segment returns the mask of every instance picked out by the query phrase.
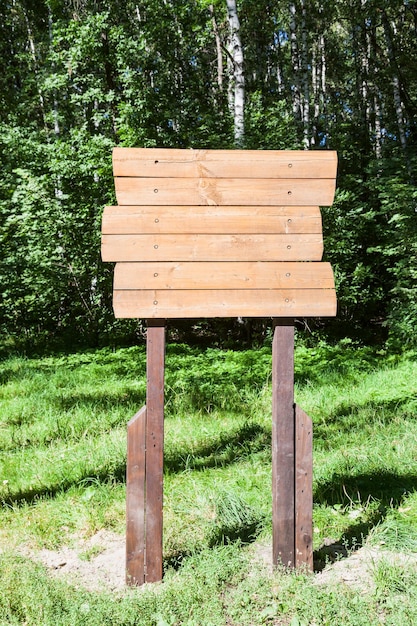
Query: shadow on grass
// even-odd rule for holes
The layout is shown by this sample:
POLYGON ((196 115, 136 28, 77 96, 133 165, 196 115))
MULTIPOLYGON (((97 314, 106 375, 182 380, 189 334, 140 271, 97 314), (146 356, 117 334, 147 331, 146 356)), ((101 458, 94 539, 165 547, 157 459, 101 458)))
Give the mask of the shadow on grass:
POLYGON ((101 392, 95 390, 90 393, 81 393, 77 392, 54 396, 54 403, 58 410, 68 411, 78 407, 86 410, 93 409, 111 410, 115 408, 126 407, 130 409, 133 406, 141 406, 145 404, 146 391, 144 386, 143 390, 138 391, 129 389, 112 392, 107 391, 101 392))
POLYGON ((363 546, 367 537, 373 529, 385 519, 386 511, 383 507, 379 507, 366 520, 350 525, 343 534, 342 536, 335 540, 326 542, 319 549, 315 550, 313 555, 314 567, 314 572, 321 572, 327 564, 346 558, 353 552, 357 550, 363 546))
POLYGON ((378 401, 370 400, 366 402, 357 404, 347 403, 343 403, 331 413, 332 414, 323 418, 322 422, 314 425, 315 438, 326 440, 331 436, 332 432, 336 430, 338 435, 342 433, 350 433, 354 430, 358 430, 365 426, 371 426, 374 424, 388 423, 395 417, 401 415, 406 418, 408 415, 414 419, 417 409, 416 397, 412 396, 382 401, 378 401))
MULTIPOLYGON (((237 430, 231 433, 222 433, 214 440, 208 444, 204 443, 190 450, 167 450, 164 459, 164 473, 178 473, 186 471, 201 471, 221 467, 227 467, 257 452, 271 449, 271 432, 256 423, 245 423, 237 430)), ((41 499, 53 497, 68 490, 73 487, 79 486, 91 479, 98 483, 124 483, 126 479, 126 465, 124 461, 110 468, 106 467, 95 471, 87 472, 76 478, 61 479, 58 483, 35 488, 6 493, 0 496, 0 503, 6 506, 16 506, 33 503, 41 499)))
POLYGON ((231 433, 222 433, 212 442, 195 447, 191 450, 167 450, 164 459, 164 467, 166 472, 178 473, 189 470, 202 470, 219 467, 225 467, 253 454, 271 448, 271 431, 256 423, 245 423, 237 430, 231 433))
POLYGON ((170 568, 177 570, 181 567, 186 559, 192 555, 202 551, 207 546, 210 548, 232 544, 237 542, 242 546, 248 545, 256 541, 259 535, 265 527, 266 520, 264 515, 256 514, 254 510, 243 502, 241 502, 238 507, 239 511, 235 511, 234 519, 225 514, 225 511, 217 511, 217 517, 208 533, 207 543, 194 550, 183 550, 173 551, 164 557, 164 571, 170 568))
POLYGON ((417 475, 410 473, 401 474, 381 469, 373 472, 355 475, 347 474, 334 474, 331 479, 318 485, 315 489, 313 498, 315 503, 331 506, 339 505, 347 508, 352 505, 363 506, 370 502, 377 502, 377 508, 368 515, 366 520, 360 520, 352 523, 338 539, 318 549, 314 554, 315 571, 320 571, 329 562, 347 557, 349 553, 361 547, 364 543, 371 530, 385 520, 388 510, 400 507, 406 496, 417 490, 417 475))
POLYGON ((410 473, 401 474, 382 469, 371 472, 356 475, 352 474, 333 474, 332 478, 317 485, 314 491, 314 502, 333 506, 338 503, 345 507, 353 502, 365 504, 369 499, 378 501, 384 506, 399 506, 406 495, 417 490, 417 475, 410 473))

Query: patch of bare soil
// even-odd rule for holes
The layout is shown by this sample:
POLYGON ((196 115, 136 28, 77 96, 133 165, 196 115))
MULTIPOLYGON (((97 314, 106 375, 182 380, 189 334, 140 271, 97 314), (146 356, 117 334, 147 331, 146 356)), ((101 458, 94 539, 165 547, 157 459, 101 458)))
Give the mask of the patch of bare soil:
POLYGON ((36 551, 21 548, 20 552, 26 556, 45 565, 52 576, 66 577, 70 582, 93 591, 123 591, 125 587, 125 537, 106 530, 101 530, 90 538, 80 541, 76 548, 64 547, 56 551, 47 549, 36 551))
POLYGON ((392 565, 403 566, 411 564, 417 566, 417 555, 406 554, 398 552, 393 552, 379 548, 364 546, 355 551, 346 558, 342 558, 329 564, 316 575, 315 579, 315 583, 321 585, 330 585, 336 583, 343 583, 364 593, 374 590, 374 573, 376 568, 381 561, 392 565))
MULTIPOLYGON (((413 555, 388 551, 380 548, 364 546, 349 554, 343 546, 327 541, 320 552, 327 561, 314 563, 318 570, 314 575, 314 583, 318 585, 324 585, 345 584, 363 593, 374 590, 374 578, 373 574, 379 562, 383 561, 395 565, 405 566, 409 564, 417 565, 417 555, 413 555)), ((272 549, 270 544, 253 544, 254 559, 272 570, 272 549)))
MULTIPOLYGON (((125 583, 125 537, 109 531, 101 530, 91 538, 79 541, 76 548, 64 547, 57 551, 43 549, 36 552, 23 547, 19 550, 21 554, 46 566, 52 576, 65 577, 69 582, 92 591, 103 591, 122 592, 127 590, 125 583)), ((364 593, 371 591, 374 587, 373 572, 381 559, 394 564, 405 565, 411 563, 417 566, 417 555, 410 555, 389 552, 378 548, 363 547, 348 555, 341 546, 330 544, 324 547, 327 562, 320 565, 320 571, 314 575, 315 584, 322 585, 345 584, 364 593)), ((270 543, 257 542, 251 546, 254 561, 272 572, 272 549, 270 543)))

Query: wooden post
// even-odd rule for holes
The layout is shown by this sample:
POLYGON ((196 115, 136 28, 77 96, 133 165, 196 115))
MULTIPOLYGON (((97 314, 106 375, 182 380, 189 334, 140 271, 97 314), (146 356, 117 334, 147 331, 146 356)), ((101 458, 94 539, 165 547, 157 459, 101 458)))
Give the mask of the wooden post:
POLYGON ((313 572, 313 548, 312 544, 313 534, 313 521, 312 517, 313 507, 312 475, 313 465, 313 436, 312 419, 296 404, 295 411, 296 437, 295 472, 295 547, 296 567, 300 567, 313 572))
POLYGON ((295 431, 294 390, 294 320, 284 319, 274 319, 274 329, 272 351, 272 467, 273 515, 273 565, 282 564, 289 567, 295 566, 295 431))
POLYGON ((146 500, 145 541, 145 582, 154 582, 162 580, 162 543, 163 521, 163 456, 164 434, 164 375, 165 353, 165 320, 148 320, 147 341, 147 398, 146 402, 147 412, 146 435, 146 500))
POLYGON ((164 429, 164 372, 165 350, 165 322, 160 320, 152 320, 148 322, 147 339, 147 384, 146 405, 128 423, 127 435, 126 538, 126 581, 129 586, 140 585, 146 582, 154 582, 162 580, 163 491, 163 451, 164 429))
POLYGON ((145 444, 146 422, 146 405, 130 420, 127 426, 127 461, 126 484, 126 583, 131 586, 140 585, 145 582, 145 444))

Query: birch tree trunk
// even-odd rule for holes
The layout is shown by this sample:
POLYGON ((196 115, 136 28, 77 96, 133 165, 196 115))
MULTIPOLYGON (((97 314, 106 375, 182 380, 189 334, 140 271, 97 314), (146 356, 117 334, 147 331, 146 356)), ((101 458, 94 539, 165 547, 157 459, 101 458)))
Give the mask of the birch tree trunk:
POLYGON ((46 119, 45 104, 43 95, 42 91, 40 87, 39 72, 39 68, 36 48, 35 41, 30 22, 27 11, 22 3, 21 6, 21 10, 25 21, 27 32, 28 42, 32 60, 33 64, 33 70, 35 75, 37 79, 37 88, 40 108, 44 129, 47 135, 49 131, 46 119))
POLYGON ((245 131, 244 122, 245 96, 244 56, 240 35, 240 24, 235 0, 226 0, 230 33, 230 54, 233 65, 233 100, 234 136, 236 147, 242 147, 244 143, 244 135, 245 131))
MULTIPOLYGON (((314 98, 314 125, 311 140, 311 144, 314 145, 318 143, 319 139, 318 135, 319 119, 323 120, 324 124, 327 118, 326 113, 326 58, 325 39, 323 33, 318 36, 318 40, 314 49, 313 49, 312 72, 312 82, 314 98)), ((327 136, 327 126, 323 129, 327 136)))
POLYGON ((382 19, 384 30, 385 40, 387 49, 387 53, 390 65, 394 105, 400 141, 400 142, 408 170, 411 172, 411 167, 408 156, 407 147, 406 126, 404 116, 404 107, 401 95, 401 85, 395 58, 394 48, 391 33, 395 33, 395 23, 390 24, 386 13, 382 10, 382 19))
POLYGON ((354 52, 357 105, 356 111, 357 139, 365 148, 359 152, 358 158, 361 164, 361 168, 365 169, 370 146, 369 105, 368 97, 369 93, 368 83, 369 75, 369 64, 368 37, 366 31, 367 23, 363 16, 363 0, 358 5, 358 12, 357 19, 353 20, 351 26, 352 47, 354 52))
MULTIPOLYGON (((54 132, 55 136, 59 136, 60 134, 59 114, 58 109, 58 101, 55 89, 53 95, 53 112, 54 128, 54 132)), ((52 13, 49 6, 48 8, 48 19, 49 39, 49 43, 51 50, 53 46, 53 24, 52 13)), ((52 63, 52 68, 54 71, 54 63, 52 63)))
POLYGON ((301 111, 300 79, 299 75, 300 73, 300 63, 296 27, 296 7, 294 2, 291 2, 289 7, 290 13, 290 38, 291 58, 294 81, 292 93, 293 114, 297 121, 302 118, 301 111))
POLYGON ((382 114, 380 101, 380 97, 379 93, 374 93, 374 102, 375 124, 375 156, 379 161, 382 157, 382 129, 381 124, 382 114))
POLYGON ((302 136, 302 142, 304 149, 308 150, 311 146, 310 117, 310 73, 311 69, 309 65, 309 47, 307 25, 307 14, 304 0, 301 0, 299 8, 301 11, 299 20, 297 22, 297 7, 295 2, 290 2, 289 6, 290 16, 290 39, 291 57, 294 80, 292 97, 294 117, 300 125, 302 136))
POLYGON ((223 87, 223 61, 222 52, 221 41, 216 18, 214 11, 214 7, 212 3, 209 7, 209 10, 212 16, 213 33, 214 33, 216 45, 217 63, 217 81, 220 91, 223 87))
POLYGON ((306 151, 311 147, 310 136, 310 87, 309 83, 310 77, 310 73, 308 59, 308 39, 306 13, 306 9, 304 0, 301 0, 302 15, 301 24, 301 59, 302 107, 303 137, 303 146, 306 151))

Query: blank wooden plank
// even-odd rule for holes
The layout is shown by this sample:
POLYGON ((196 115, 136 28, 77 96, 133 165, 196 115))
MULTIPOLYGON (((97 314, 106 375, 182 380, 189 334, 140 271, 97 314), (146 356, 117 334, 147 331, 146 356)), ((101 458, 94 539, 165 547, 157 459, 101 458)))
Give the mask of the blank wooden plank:
POLYGON ((273 506, 273 565, 281 564, 287 567, 294 567, 295 563, 295 491, 294 487, 295 437, 294 396, 294 319, 274 320, 274 329, 272 349, 272 484, 273 506))
POLYGON ((127 460, 126 483, 126 583, 131 586, 142 585, 145 581, 145 559, 144 555, 145 547, 145 443, 146 421, 146 405, 127 423, 127 460))
POLYGON ((180 233, 184 234, 199 233, 239 234, 260 233, 322 233, 322 221, 319 207, 243 207, 229 206, 225 207, 201 206, 155 206, 151 207, 129 206, 108 207, 104 208, 102 223, 102 234, 131 234, 180 233))
POLYGON ((113 152, 113 169, 115 176, 188 177, 212 177, 221 178, 225 177, 240 178, 287 178, 291 177, 334 178, 336 174, 337 156, 334 151, 290 151, 196 150, 148 148, 115 148, 113 152))
POLYGON ((278 179, 274 180, 266 179, 219 179, 209 178, 204 179, 182 178, 155 178, 115 177, 115 188, 118 205, 250 205, 282 205, 293 206, 312 205, 327 206, 332 204, 335 191, 335 179, 278 179))
POLYGON ((334 280, 332 268, 329 263, 321 262, 226 262, 151 262, 147 263, 117 263, 114 272, 114 290, 133 289, 280 289, 286 288, 295 289, 305 288, 310 289, 334 289, 334 280))
POLYGON ((113 305, 115 316, 119 318, 196 318, 219 317, 237 317, 241 316, 250 317, 333 317, 336 313, 336 298, 335 291, 331 289, 299 289, 266 290, 259 289, 255 290, 133 290, 113 291, 113 305))
POLYGON ((296 566, 304 568, 308 571, 313 571, 313 521, 312 517, 313 503, 312 475, 313 471, 313 432, 312 419, 296 404, 295 417, 296 421, 295 430, 296 435, 295 470, 295 507, 296 511, 295 540, 296 566))
POLYGON ((162 580, 163 569, 162 564, 163 503, 163 456, 164 434, 164 372, 165 350, 165 323, 160 320, 149 320, 147 332, 147 391, 146 398, 147 414, 146 437, 146 522, 145 541, 146 559, 145 582, 154 582, 162 580))
POLYGON ((253 261, 320 261, 323 253, 323 240, 321 234, 291 235, 278 234, 274 235, 163 235, 102 235, 102 261, 128 262, 133 261, 253 261))

